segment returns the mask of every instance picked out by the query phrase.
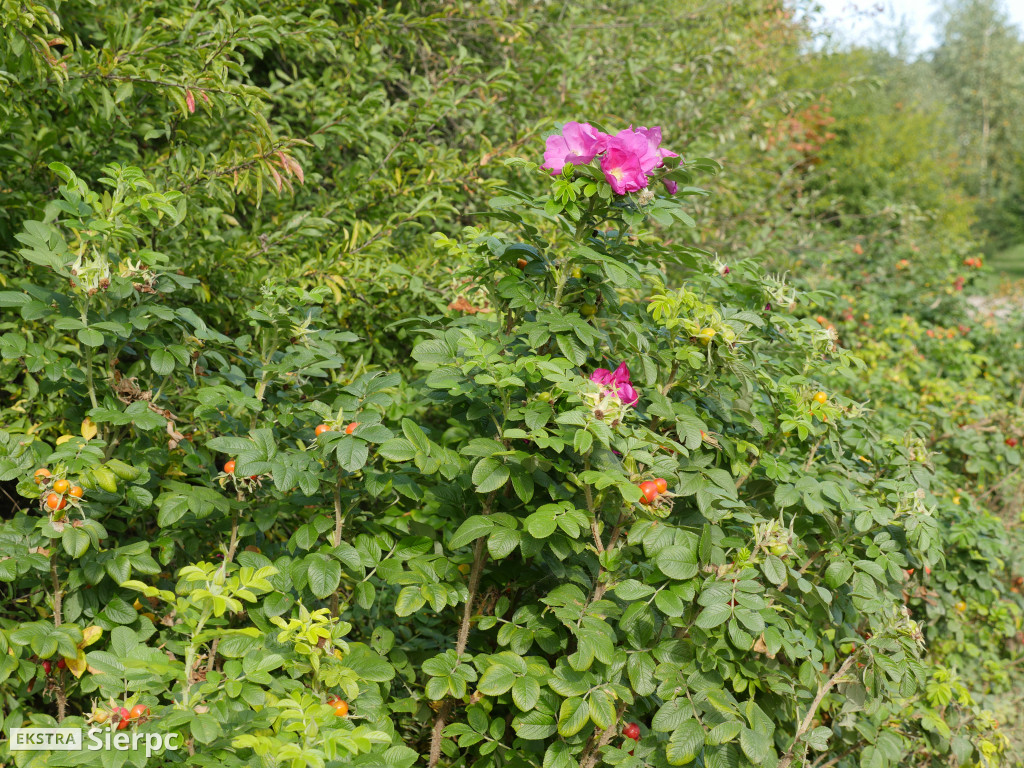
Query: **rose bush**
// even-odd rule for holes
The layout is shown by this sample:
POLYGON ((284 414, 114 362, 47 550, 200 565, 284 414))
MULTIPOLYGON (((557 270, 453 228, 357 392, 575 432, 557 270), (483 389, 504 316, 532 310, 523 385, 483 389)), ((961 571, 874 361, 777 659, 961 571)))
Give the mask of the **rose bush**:
MULTIPOLYGON (((679 184, 677 196, 618 192, 597 153, 589 164, 566 164, 541 196, 512 191, 492 203, 493 230, 477 227, 435 241, 486 310, 442 320, 421 318, 414 380, 353 370, 344 350, 355 338, 322 324, 317 295, 268 283, 241 336, 224 336, 179 299, 190 281, 142 240, 147 227, 175 227, 187 212, 182 195, 156 192, 135 168, 108 167, 101 195, 61 165, 60 199, 20 235, 22 256, 43 279, 0 294, 0 304, 47 331, 32 341, 10 331, 3 338, 6 365, 64 404, 63 419, 81 431, 49 443, 29 433, 3 432, 1 469, 27 500, 56 496, 68 505, 24 505, 3 525, 3 579, 34 616, 4 619, 4 684, 14 705, 7 721, 179 732, 184 749, 160 756, 164 764, 328 763, 598 765, 785 765, 855 753, 868 765, 996 759, 1008 747, 993 718, 977 705, 951 668, 965 648, 955 632, 929 655, 929 634, 986 612, 991 653, 1020 626, 1020 610, 997 585, 1003 549, 993 520, 960 516, 949 467, 934 465, 925 439, 885 432, 870 409, 829 385, 863 376, 864 362, 836 343, 836 333, 792 311, 821 299, 745 260, 725 271, 707 251, 658 239, 651 225, 694 224, 685 209, 715 162, 666 156, 647 180, 679 184), (960 550, 981 552, 984 569, 960 573, 945 561, 960 550), (665 267, 687 277, 671 289, 665 267)), ((27 755, 18 764, 114 764, 117 752, 27 755)), ((514 161, 518 173, 546 175, 534 162, 514 161)))
POLYGON ((163 753, 11 753, 0 739, 0 759, 20 765, 628 765, 996 765, 1019 753, 1024 549, 1019 538, 1021 317, 978 318, 962 299, 985 270, 966 234, 968 204, 932 160, 943 139, 929 116, 845 87, 847 56, 816 55, 800 23, 775 0, 698 4, 327 4, 289 0, 276 4, 0 4, 0 191, 0 689, 4 726, 86 724, 131 735, 173 731, 182 749, 163 753))

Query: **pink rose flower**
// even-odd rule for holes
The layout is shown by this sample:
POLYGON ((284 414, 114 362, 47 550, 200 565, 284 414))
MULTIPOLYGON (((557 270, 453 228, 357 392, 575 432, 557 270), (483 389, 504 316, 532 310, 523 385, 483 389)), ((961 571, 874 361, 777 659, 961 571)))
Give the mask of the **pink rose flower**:
POLYGON ((627 405, 634 405, 639 399, 639 393, 631 384, 629 368, 623 361, 614 372, 607 369, 600 368, 592 372, 590 379, 601 385, 615 390, 620 401, 627 405))
POLYGON ((555 174, 560 173, 566 164, 584 165, 590 162, 603 150, 608 137, 589 124, 572 121, 565 124, 561 133, 549 136, 546 141, 545 161, 541 168, 549 169, 555 174))
MULTIPOLYGON (((565 124, 561 132, 547 137, 543 167, 555 174, 562 172, 566 164, 585 165, 600 157, 600 166, 614 193, 621 195, 645 189, 649 183, 648 173, 664 165, 665 158, 679 156, 675 153, 661 146, 662 132, 659 126, 651 127, 628 128, 611 137, 586 123, 572 121, 565 124)), ((669 194, 676 194, 679 185, 674 181, 666 180, 665 185, 669 194)))
POLYGON ((630 133, 643 137, 646 142, 646 150, 641 158, 641 166, 645 174, 663 165, 665 157, 678 157, 676 153, 660 147, 662 136, 660 127, 649 128, 641 127, 635 130, 631 128, 621 132, 620 136, 626 133, 630 133))
POLYGON ((647 143, 645 138, 636 134, 624 132, 608 139, 606 153, 602 158, 600 164, 607 180, 615 193, 620 195, 637 191, 646 187, 649 181, 643 169, 642 160, 647 151, 647 143))
POLYGON ((639 394, 635 388, 629 383, 620 384, 617 391, 620 399, 626 406, 633 406, 639 401, 639 394))

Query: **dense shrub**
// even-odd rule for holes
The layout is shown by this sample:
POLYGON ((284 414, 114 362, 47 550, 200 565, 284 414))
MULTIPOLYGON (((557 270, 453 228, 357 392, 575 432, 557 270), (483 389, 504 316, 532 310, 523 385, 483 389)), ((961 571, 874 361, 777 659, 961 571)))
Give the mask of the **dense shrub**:
MULTIPOLYGON (((4 144, 0 150, 0 478, 6 501, 0 532, 0 680, 5 730, 25 724, 120 726, 124 709, 149 708, 125 733, 178 732, 181 750, 128 756, 133 765, 764 765, 990 765, 1014 759, 1007 692, 1020 686, 1021 626, 1021 318, 980 321, 961 298, 980 269, 961 219, 965 201, 930 166, 918 198, 900 179, 931 162, 929 147, 906 147, 924 115, 840 96, 821 59, 801 52, 804 31, 775 1, 674 5, 667 16, 654 3, 389 5, 363 3, 3 5, 4 144), (587 156, 553 174, 538 167, 552 120, 587 116, 616 130, 660 123, 673 156, 616 175, 587 156), (886 119, 882 155, 862 131, 886 119)), ((16 765, 121 764, 124 753, 15 753, 16 765)))

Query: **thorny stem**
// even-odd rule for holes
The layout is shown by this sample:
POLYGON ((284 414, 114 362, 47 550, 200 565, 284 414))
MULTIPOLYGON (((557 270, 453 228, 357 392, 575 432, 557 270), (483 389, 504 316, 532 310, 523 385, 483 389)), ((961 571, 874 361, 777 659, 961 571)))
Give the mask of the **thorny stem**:
MULTIPOLYGON (((599 554, 604 552, 605 550, 599 531, 593 497, 591 488, 589 484, 584 484, 584 489, 590 520, 590 526, 595 545, 599 554)), ((590 471, 590 459, 588 453, 585 459, 585 471, 590 471)))
POLYGON ((825 438, 824 434, 815 442, 810 451, 808 457, 803 468, 805 472, 809 470, 814 460, 818 450, 825 438))
MULTIPOLYGON (((228 550, 226 554, 223 562, 219 570, 222 576, 226 578, 228 565, 232 561, 237 549, 238 541, 239 514, 236 512, 233 518, 228 550)), ((219 638, 215 638, 211 644, 207 666, 207 672, 213 671, 214 667, 219 638)), ((238 490, 238 499, 242 500, 242 492, 238 490)))
POLYGON ((57 552, 55 547, 51 555, 50 570, 53 589, 53 617, 55 627, 60 627, 62 623, 62 594, 57 567, 57 552))
POLYGON ((616 710, 616 716, 613 722, 601 733, 594 743, 600 729, 595 729, 582 753, 579 764, 580 768, 593 768, 599 757, 600 750, 609 743, 617 731, 618 724, 625 710, 626 702, 620 702, 616 710))
POLYGON ((762 456, 771 454, 776 444, 781 436, 781 433, 777 433, 762 450, 759 456, 752 461, 747 473, 743 475, 735 483, 737 491, 753 474, 754 470, 759 463, 762 456))
MULTIPOLYGON (((220 569, 221 574, 226 578, 228 564, 232 561, 237 549, 238 539, 238 529, 239 517, 237 512, 233 518, 228 550, 220 569)), ((217 648, 219 642, 219 638, 214 638, 211 644, 206 669, 208 673, 214 670, 217 648)))
POLYGON ((98 402, 95 391, 93 367, 93 348, 89 346, 87 354, 86 367, 88 392, 91 404, 93 408, 98 408, 98 402))
MULTIPOLYGON (((469 579, 468 593, 458 633, 455 651, 457 658, 461 658, 467 645, 474 605, 482 573, 487 557, 484 538, 479 538, 474 545, 473 558, 469 579)), ((441 744, 445 723, 452 707, 451 700, 445 700, 438 711, 432 729, 428 768, 434 768, 441 757, 441 744)), ((485 516, 490 514, 497 489, 488 495, 484 502, 482 513, 485 516)))
MULTIPOLYGON (((53 589, 53 619, 55 627, 60 627, 62 623, 62 594, 57 566, 57 550, 54 546, 50 562, 50 572, 53 589)), ((58 722, 63 721, 66 714, 66 705, 67 701, 62 678, 60 678, 57 691, 58 722)))
MULTIPOLYGON (((228 564, 232 561, 236 551, 238 543, 239 514, 236 512, 233 517, 228 549, 220 569, 221 574, 226 577, 228 564)), ((242 493, 240 490, 238 493, 239 501, 242 497, 242 493)))
POLYGON ((208 606, 204 610, 198 621, 189 643, 186 649, 186 655, 184 669, 185 674, 183 695, 180 704, 185 707, 191 707, 191 693, 193 670, 196 660, 197 652, 196 641, 212 612, 208 606))
POLYGON ((612 530, 608 544, 606 549, 613 550, 620 536, 623 525, 627 521, 627 516, 624 512, 615 524, 612 530))
MULTIPOLYGON (((86 352, 86 366, 87 385, 88 393, 92 407, 97 409, 98 403, 95 391, 93 366, 94 350, 93 346, 88 346, 86 352)), ((84 325, 88 325, 88 314, 91 301, 89 297, 86 297, 82 305, 81 314, 81 320, 84 325)))
POLYGON ((780 760, 777 768, 789 768, 794 758, 794 752, 801 737, 811 728, 815 714, 821 702, 833 686, 844 676, 859 654, 859 650, 847 658, 836 673, 823 685, 819 689, 796 733, 790 747, 780 760))
POLYGON ((560 304, 563 292, 568 279, 568 272, 564 269, 559 269, 558 285, 557 283, 554 299, 554 303, 557 308, 560 304))
MULTIPOLYGON (((587 211, 580 219, 576 227, 574 238, 577 242, 582 242, 585 238, 587 229, 591 226, 589 224, 595 205, 595 198, 590 198, 587 211)), ((559 306, 569 276, 569 272, 564 268, 560 268, 558 274, 559 275, 554 298, 554 302, 555 306, 559 306)))
POLYGON ((674 360, 669 376, 666 383, 662 389, 661 392, 663 396, 667 396, 668 393, 675 384, 675 378, 678 372, 679 366, 679 360, 674 360))
MULTIPOLYGON (((333 494, 333 498, 335 517, 335 528, 333 536, 333 546, 336 548, 340 546, 345 518, 345 514, 342 509, 341 498, 342 476, 342 470, 340 466, 338 469, 338 478, 335 484, 333 494)), ((338 590, 335 590, 331 597, 330 611, 332 616, 337 618, 339 614, 339 597, 338 590)))

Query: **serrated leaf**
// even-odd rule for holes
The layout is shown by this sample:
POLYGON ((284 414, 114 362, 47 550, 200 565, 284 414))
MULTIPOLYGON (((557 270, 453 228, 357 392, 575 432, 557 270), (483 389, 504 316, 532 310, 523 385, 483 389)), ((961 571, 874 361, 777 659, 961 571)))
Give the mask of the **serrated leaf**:
POLYGON ((775 555, 769 554, 762 564, 762 570, 768 580, 775 585, 781 585, 786 581, 787 571, 783 561, 775 555))
POLYGON ((512 687, 512 697, 515 704, 520 710, 525 711, 531 710, 537 703, 540 696, 541 688, 539 682, 533 677, 526 676, 516 679, 512 687))
POLYGON ((695 622, 697 626, 703 629, 710 629, 721 625, 731 616, 731 607, 727 604, 715 604, 707 607, 699 614, 695 622))
POLYGON ((659 552, 655 557, 655 563, 662 572, 670 578, 677 580, 686 580, 694 577, 697 572, 696 552, 686 547, 680 546, 669 546, 659 552))
POLYGON ((466 545, 485 535, 489 534, 495 526, 494 522, 486 517, 481 515, 474 515, 463 522, 452 536, 448 543, 449 549, 457 549, 466 545))
POLYGON ((322 599, 332 594, 337 588, 340 582, 341 572, 341 567, 340 563, 322 554, 318 553, 307 558, 307 579, 311 592, 318 598, 322 599))
POLYGON ((589 707, 584 698, 576 697, 563 700, 559 711, 558 726, 558 733, 564 737, 573 736, 583 728, 589 720, 589 707))
POLYGON ((695 760, 703 748, 705 740, 704 730, 696 720, 690 719, 683 723, 672 732, 666 747, 666 756, 670 765, 686 765, 695 760))
POLYGON ((481 493, 488 493, 503 487, 510 477, 510 469, 498 459, 489 457, 481 460, 474 468, 472 475, 472 479, 477 491, 481 493))
POLYGON ((477 688, 483 694, 489 696, 495 696, 503 694, 512 688, 516 681, 516 677, 512 670, 499 663, 489 666, 478 681, 477 688))

